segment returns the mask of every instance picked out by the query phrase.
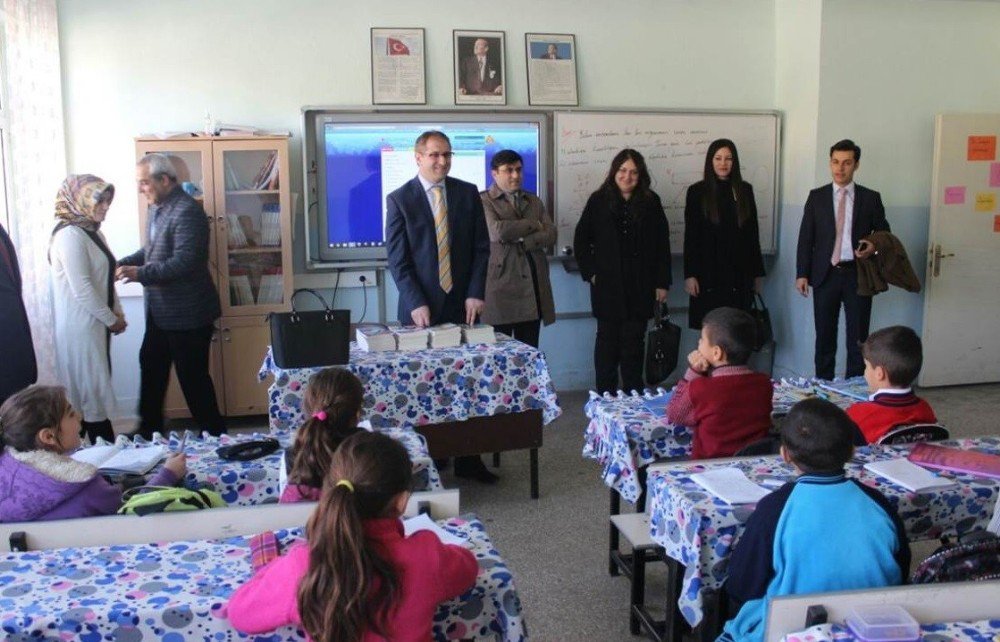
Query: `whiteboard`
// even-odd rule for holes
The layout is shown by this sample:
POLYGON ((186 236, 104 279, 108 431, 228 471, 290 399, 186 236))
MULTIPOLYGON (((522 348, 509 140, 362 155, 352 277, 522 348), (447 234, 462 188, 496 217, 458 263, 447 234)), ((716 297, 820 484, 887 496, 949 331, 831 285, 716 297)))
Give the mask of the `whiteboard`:
POLYGON ((658 193, 664 205, 669 224, 671 249, 674 254, 682 254, 683 248, 685 198, 688 186, 703 179, 705 153, 710 143, 717 138, 729 138, 737 145, 742 178, 753 185, 758 212, 761 248, 766 254, 775 252, 779 158, 780 115, 776 112, 613 112, 563 111, 554 113, 555 220, 558 232, 555 256, 568 256, 567 248, 572 248, 574 230, 589 196, 600 186, 607 174, 613 157, 624 148, 637 149, 645 159, 652 178, 652 189, 658 193))

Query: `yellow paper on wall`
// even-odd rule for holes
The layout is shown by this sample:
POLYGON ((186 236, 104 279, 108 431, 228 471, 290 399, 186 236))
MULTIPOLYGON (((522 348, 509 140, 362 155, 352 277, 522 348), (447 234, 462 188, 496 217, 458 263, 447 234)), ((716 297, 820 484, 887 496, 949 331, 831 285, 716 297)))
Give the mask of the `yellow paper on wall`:
POLYGON ((979 212, 992 212, 996 207, 996 193, 990 192, 985 192, 983 193, 977 193, 976 196, 975 210, 979 212))

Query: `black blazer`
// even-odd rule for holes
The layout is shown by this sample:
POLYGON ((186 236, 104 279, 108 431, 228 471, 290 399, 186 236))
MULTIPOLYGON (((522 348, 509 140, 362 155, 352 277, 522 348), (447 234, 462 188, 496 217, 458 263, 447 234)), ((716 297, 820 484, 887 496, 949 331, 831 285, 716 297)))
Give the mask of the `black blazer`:
MULTIPOLYGON (((836 218, 833 202, 833 183, 812 190, 807 199, 800 228, 797 251, 796 278, 807 278, 810 286, 815 287, 823 283, 832 266, 830 261, 836 234, 835 226, 836 218)), ((890 227, 886 219, 884 207, 878 192, 856 184, 851 235, 851 245, 856 248, 860 240, 875 231, 889 231, 890 227)))
MULTIPOLYGON (((205 211, 200 204, 184 192, 179 186, 175 187, 159 206, 155 238, 151 241, 148 233, 146 246, 138 251, 119 260, 118 265, 140 266, 137 279, 144 287, 146 312, 161 329, 174 331, 193 330, 210 324, 221 315, 219 296, 208 267, 210 232, 205 211)), ((153 220, 152 214, 147 223, 147 232, 151 231, 153 220)))
MULTIPOLYGON (((415 177, 387 196, 386 241, 389 268, 399 291, 398 318, 405 325, 412 324, 411 311, 424 305, 430 306, 431 324, 446 322, 464 322, 464 313, 446 308, 448 296, 439 285, 437 240, 432 212, 422 183, 415 177)), ((465 298, 484 299, 486 275, 490 252, 490 246, 482 203, 477 186, 448 176, 445 185, 447 199, 451 270, 453 285, 451 301, 459 295, 463 308, 465 298)))
POLYGON ((740 287, 751 286, 755 277, 763 277, 765 273, 760 245, 756 205, 752 186, 748 183, 741 183, 739 196, 749 204, 751 217, 743 226, 731 229, 721 225, 713 225, 704 215, 702 203, 706 188, 704 180, 689 186, 686 197, 684 248, 684 276, 698 278, 701 288, 711 288, 721 284, 730 270, 739 276, 740 287), (725 258, 731 265, 719 266, 717 252, 725 248, 735 249, 733 254, 725 258), (733 238, 723 238, 731 234, 733 238))
POLYGON ((637 228, 636 233, 640 243, 637 290, 648 303, 641 302, 639 309, 627 310, 618 225, 623 199, 601 188, 590 196, 575 230, 574 251, 583 280, 589 282, 596 275, 596 283, 590 286, 592 310, 595 317, 608 320, 647 319, 652 317, 656 288, 668 289, 671 283, 671 260, 668 225, 660 198, 655 192, 650 192, 650 197, 632 203, 637 228))
POLYGON ((0 241, 10 259, 12 269, 0 258, 0 332, 3 336, 0 345, 0 404, 12 394, 36 381, 37 371, 29 323, 22 298, 22 283, 15 250, 12 242, 5 229, 0 224, 0 241))

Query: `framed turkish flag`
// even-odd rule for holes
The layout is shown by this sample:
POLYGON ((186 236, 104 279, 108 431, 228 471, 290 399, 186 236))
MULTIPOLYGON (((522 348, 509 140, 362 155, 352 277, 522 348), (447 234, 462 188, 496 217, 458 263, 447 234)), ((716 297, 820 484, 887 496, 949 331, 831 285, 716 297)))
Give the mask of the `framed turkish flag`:
POLYGON ((426 104, 426 80, 424 28, 371 28, 371 60, 372 104, 426 104))

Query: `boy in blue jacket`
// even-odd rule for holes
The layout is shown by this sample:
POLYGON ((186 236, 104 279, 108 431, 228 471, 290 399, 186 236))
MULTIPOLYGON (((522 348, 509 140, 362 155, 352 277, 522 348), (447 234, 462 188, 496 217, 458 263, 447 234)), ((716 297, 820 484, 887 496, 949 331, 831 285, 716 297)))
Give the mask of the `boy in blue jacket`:
POLYGON ((795 405, 782 423, 781 453, 802 475, 760 500, 730 558, 726 590, 731 598, 743 604, 735 618, 727 622, 719 641, 763 641, 768 599, 774 596, 870 588, 901 584, 907 575, 911 552, 899 514, 879 492, 845 476, 843 467, 853 454, 853 436, 857 429, 847 415, 832 403, 819 399, 807 399, 795 405))

